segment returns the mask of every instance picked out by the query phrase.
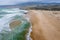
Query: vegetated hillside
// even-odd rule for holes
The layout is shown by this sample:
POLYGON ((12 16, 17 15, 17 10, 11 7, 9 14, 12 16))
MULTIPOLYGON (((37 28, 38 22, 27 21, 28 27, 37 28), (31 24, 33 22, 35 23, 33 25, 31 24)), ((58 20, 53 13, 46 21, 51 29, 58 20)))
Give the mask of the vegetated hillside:
POLYGON ((0 8, 15 8, 28 9, 38 9, 41 10, 39 9, 44 10, 60 10, 60 3, 49 3, 37 2, 23 2, 25 3, 21 3, 14 5, 1 5, 0 8))
POLYGON ((60 5, 48 5, 46 6, 42 6, 30 7, 30 9, 42 10, 60 10, 60 5))
MULTIPOLYGON (((28 2, 20 4, 22 7, 20 8, 25 9, 34 9, 41 10, 39 9, 44 10, 60 10, 60 3, 49 3, 37 2, 28 2)), ((19 5, 19 4, 18 3, 18 5, 19 5)))

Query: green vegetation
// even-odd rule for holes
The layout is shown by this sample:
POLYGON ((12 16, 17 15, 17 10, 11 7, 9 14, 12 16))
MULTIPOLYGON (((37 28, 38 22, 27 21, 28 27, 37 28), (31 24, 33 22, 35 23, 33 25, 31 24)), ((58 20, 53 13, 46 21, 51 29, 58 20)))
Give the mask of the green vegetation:
POLYGON ((60 5, 56 5, 58 4, 54 5, 50 4, 52 5, 48 4, 50 5, 44 5, 40 4, 42 5, 32 5, 24 7, 21 7, 21 9, 26 9, 37 10, 56 10, 60 11, 60 5))

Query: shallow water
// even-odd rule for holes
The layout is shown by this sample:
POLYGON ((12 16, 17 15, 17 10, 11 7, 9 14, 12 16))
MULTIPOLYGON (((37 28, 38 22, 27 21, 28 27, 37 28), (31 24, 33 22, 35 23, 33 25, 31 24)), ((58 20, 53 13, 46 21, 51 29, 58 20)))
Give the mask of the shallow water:
MULTIPOLYGON (((9 8, 5 9, 7 8, 1 9, 0 7, 0 32, 3 28, 4 27, 5 29, 5 24, 11 20, 13 18, 10 18, 16 15, 24 15, 24 11, 26 10, 21 10, 18 8, 17 8, 7 9, 9 8), (1 28, 1 26, 2 26, 2 27, 1 28)), ((7 27, 7 26, 6 25, 6 27, 7 27)))
MULTIPOLYGON (((10 36, 10 35, 13 35, 13 37, 15 36, 17 36, 14 32, 17 32, 19 37, 19 34, 21 35, 20 33, 22 33, 22 36, 26 36, 25 33, 27 34, 28 32, 27 31, 29 30, 30 23, 28 22, 28 19, 25 19, 25 17, 24 17, 25 14, 24 13, 28 12, 26 10, 21 10, 19 8, 12 8, 12 9, 8 9, 8 8, 7 9, 0 9, 0 34, 1 36, 0 36, 0 40, 2 40, 2 39, 5 40, 6 39, 6 37, 3 37, 5 36, 8 35, 8 39, 7 40, 9 39, 10 40, 12 36, 10 36), (18 29, 16 28, 14 30, 11 29, 9 25, 13 21, 15 20, 21 20, 22 22, 26 21, 24 26, 24 23, 21 25, 21 28, 19 24, 18 29), (1 32, 4 36, 1 35, 1 32), (7 34, 5 34, 6 32, 7 34), (18 30, 18 29, 20 29, 18 30), (19 31, 19 30, 21 30, 19 31), (13 31, 11 32, 11 31, 13 31), (10 33, 12 33, 10 34, 10 33), (23 28, 23 29, 22 29, 23 28), (9 34, 9 35, 8 35, 9 34), (13 35, 14 34, 14 35, 13 35), (3 38, 4 38, 4 39, 3 38)), ((23 40, 25 38, 26 39, 26 37, 22 37, 23 40)), ((13 40, 15 40, 14 37, 13 40)), ((19 39, 21 38, 21 36, 20 37, 19 39)), ((16 40, 18 39, 16 38, 16 40)))

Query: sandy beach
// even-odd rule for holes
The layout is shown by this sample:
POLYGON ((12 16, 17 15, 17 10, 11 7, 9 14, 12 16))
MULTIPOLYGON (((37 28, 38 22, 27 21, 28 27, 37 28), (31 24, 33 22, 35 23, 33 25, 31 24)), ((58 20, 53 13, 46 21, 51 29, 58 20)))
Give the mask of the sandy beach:
POLYGON ((30 18, 30 20, 32 24, 32 29, 31 38, 34 40, 60 40, 60 11, 52 11, 40 10, 29 10, 29 13, 27 14, 30 18))

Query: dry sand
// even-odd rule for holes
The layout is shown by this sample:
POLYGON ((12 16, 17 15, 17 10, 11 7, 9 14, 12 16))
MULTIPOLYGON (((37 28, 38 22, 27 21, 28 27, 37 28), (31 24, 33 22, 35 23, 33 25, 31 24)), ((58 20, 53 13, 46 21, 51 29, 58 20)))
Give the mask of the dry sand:
POLYGON ((30 18, 30 20, 32 24, 32 31, 31 36, 33 40, 60 40, 60 11, 50 11, 38 10, 30 10, 28 14, 27 14, 30 18))

